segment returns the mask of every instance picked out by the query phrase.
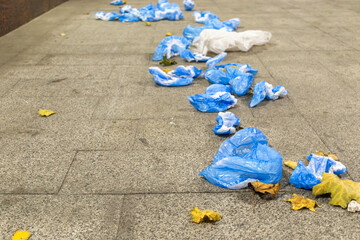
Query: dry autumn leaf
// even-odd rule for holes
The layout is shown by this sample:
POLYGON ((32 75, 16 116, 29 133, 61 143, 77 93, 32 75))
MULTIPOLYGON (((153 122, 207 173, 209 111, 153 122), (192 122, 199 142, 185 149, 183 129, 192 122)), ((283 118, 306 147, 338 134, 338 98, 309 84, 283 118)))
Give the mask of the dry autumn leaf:
POLYGON ((167 73, 171 71, 173 70, 168 68, 163 68, 162 71, 165 71, 163 72, 167 73))
POLYGON ((299 210, 303 208, 307 208, 312 211, 315 212, 316 212, 315 207, 316 206, 320 207, 316 202, 315 200, 311 200, 311 199, 300 196, 296 195, 298 194, 293 194, 293 197, 287 200, 288 201, 292 203, 292 209, 295 210, 299 210))
POLYGON ((337 161, 339 160, 337 156, 333 154, 329 153, 328 154, 321 151, 318 151, 313 154, 327 157, 334 159, 333 160, 337 161))
POLYGON ((280 189, 280 183, 274 184, 270 184, 259 182, 252 182, 248 184, 248 186, 249 188, 256 193, 263 199, 265 199, 269 200, 274 198, 276 193, 278 193, 280 189))
POLYGON ((172 33, 168 32, 167 34, 166 32, 166 36, 172 36, 172 33))
POLYGON ((55 112, 51 110, 44 110, 40 109, 38 112, 39 115, 45 117, 47 117, 53 114, 55 114, 55 112))
POLYGON ((11 240, 28 240, 31 235, 28 231, 23 231, 17 230, 13 236, 11 240))
POLYGON ((293 161, 289 160, 285 162, 284 161, 284 165, 293 169, 294 169, 298 166, 298 162, 293 161))
POLYGON ((331 200, 328 204, 341 206, 342 208, 346 208, 351 200, 355 200, 360 203, 360 184, 356 182, 349 180, 342 180, 334 174, 328 173, 323 173, 323 177, 320 184, 314 186, 312 192, 313 195, 320 195, 324 194, 331 193, 331 200))
POLYGON ((194 210, 191 210, 190 215, 193 219, 193 222, 198 223, 204 222, 208 222, 217 221, 221 219, 221 214, 215 211, 209 210, 200 211, 198 207, 195 207, 194 210))

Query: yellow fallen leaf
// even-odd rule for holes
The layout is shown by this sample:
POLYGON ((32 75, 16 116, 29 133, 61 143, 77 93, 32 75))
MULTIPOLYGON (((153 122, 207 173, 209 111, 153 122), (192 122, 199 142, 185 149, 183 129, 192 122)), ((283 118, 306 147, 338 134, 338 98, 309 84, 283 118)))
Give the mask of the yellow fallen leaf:
POLYGON ((62 33, 60 34, 62 37, 66 36, 66 33, 62 33))
POLYGON ((123 1, 123 4, 127 4, 127 2, 125 1, 123 1))
POLYGON ((23 231, 17 230, 13 236, 11 240, 28 240, 31 235, 28 231, 23 231))
POLYGON ((346 208, 351 200, 355 200, 360 203, 360 183, 354 182, 350 180, 342 180, 334 174, 328 173, 323 173, 323 177, 320 184, 318 184, 313 187, 312 194, 317 196, 324 194, 331 193, 331 200, 328 204, 341 206, 342 208, 346 208))
POLYGON ((298 162, 293 161, 289 160, 285 162, 284 161, 284 165, 293 169, 294 169, 298 166, 298 162))
POLYGON ((166 36, 172 36, 172 33, 168 32, 167 34, 166 32, 166 36))
POLYGON ((318 151, 313 154, 327 157, 334 159, 333 160, 337 161, 339 160, 337 156, 333 154, 329 153, 328 154, 321 151, 318 151))
POLYGON ((166 73, 170 72, 171 71, 173 70, 168 68, 163 68, 162 70, 166 73))
POLYGON ((147 23, 144 25, 149 26, 152 24, 150 22, 145 22, 147 23))
POLYGON ((258 193, 262 199, 272 199, 276 196, 274 195, 279 192, 280 188, 280 183, 274 184, 270 184, 259 182, 250 182, 252 183, 248 183, 248 187, 256 193, 258 193))
POLYGON ((221 219, 221 214, 215 211, 209 210, 200 211, 198 207, 195 207, 194 210, 191 210, 190 215, 193 219, 193 222, 197 223, 213 221, 217 221, 221 219))
POLYGON ((303 208, 307 208, 312 211, 315 212, 316 212, 315 207, 316 206, 320 207, 316 202, 315 200, 311 200, 311 199, 300 196, 296 195, 298 194, 293 194, 293 197, 287 200, 288 201, 292 203, 292 209, 294 210, 298 210, 303 208))
POLYGON ((39 115, 45 117, 47 117, 53 114, 55 114, 55 112, 51 110, 44 110, 40 109, 38 112, 39 115))

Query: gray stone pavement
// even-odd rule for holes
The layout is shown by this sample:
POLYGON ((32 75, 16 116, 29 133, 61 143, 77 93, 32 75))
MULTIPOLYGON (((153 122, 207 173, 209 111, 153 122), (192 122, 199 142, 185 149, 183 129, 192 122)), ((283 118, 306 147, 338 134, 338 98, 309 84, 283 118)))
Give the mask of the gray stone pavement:
MULTIPOLYGON (((186 101, 186 96, 203 92, 209 84, 206 80, 196 80, 191 86, 179 88, 165 88, 155 85, 147 71, 149 66, 158 66, 150 60, 154 51, 167 32, 180 35, 187 24, 196 25, 190 12, 184 12, 185 20, 175 22, 161 21, 146 27, 144 23, 127 23, 94 21, 93 13, 100 10, 113 11, 119 8, 108 5, 108 0, 70 0, 18 29, 0 38, 0 204, 0 239, 9 239, 17 229, 29 230, 33 235, 31 239, 296 239, 360 239, 359 214, 351 214, 340 208, 327 205, 329 198, 316 198, 321 206, 316 214, 309 211, 292 211, 290 203, 285 202, 294 192, 311 198, 311 192, 297 189, 289 185, 290 170, 284 167, 281 191, 274 201, 255 200, 255 212, 252 211, 251 193, 246 190, 232 191, 215 187, 196 174, 211 163, 214 154, 224 139, 213 134, 216 114, 199 113, 186 101), (222 220, 214 224, 197 225, 190 222, 189 211, 194 207, 218 210, 223 216, 222 220), (58 113, 48 118, 37 117, 39 108, 51 109, 58 113)), ((282 84, 291 92, 284 99, 263 103, 252 110, 247 105, 251 96, 241 97, 233 111, 241 120, 244 127, 257 127, 266 134, 271 145, 282 154, 284 160, 304 160, 309 153, 319 150, 334 152, 349 169, 344 177, 360 182, 360 6, 357 0, 312 1, 308 0, 264 0, 258 1, 196 0, 196 10, 210 10, 223 19, 238 17, 243 21, 238 31, 256 29, 269 31, 274 35, 269 44, 255 47, 246 53, 230 53, 224 61, 250 64, 259 71, 255 82, 265 80, 275 84, 282 84)), ((133 7, 144 7, 149 1, 128 0, 133 7)), ((181 59, 176 59, 178 63, 188 65, 181 59)))

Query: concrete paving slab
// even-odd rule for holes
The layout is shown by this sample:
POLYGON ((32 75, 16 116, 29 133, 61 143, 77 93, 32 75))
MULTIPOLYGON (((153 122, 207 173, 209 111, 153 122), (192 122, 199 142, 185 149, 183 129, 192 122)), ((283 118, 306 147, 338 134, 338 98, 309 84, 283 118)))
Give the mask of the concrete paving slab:
MULTIPOLYGON (((252 194, 248 192, 235 193, 173 194, 149 195, 135 195, 125 196, 117 239, 160 239, 164 238, 189 239, 209 238, 222 239, 232 239, 236 238, 247 239, 272 238, 283 239, 291 238, 302 239, 314 238, 319 239, 329 238, 334 239, 343 237, 346 232, 346 239, 357 239, 359 232, 356 226, 360 216, 356 214, 351 214, 340 208, 327 205, 328 198, 320 198, 316 199, 323 208, 317 208, 318 213, 314 213, 307 210, 295 211, 291 210, 291 204, 284 201, 291 197, 292 193, 279 194, 276 201, 270 201, 260 200, 257 196, 255 202, 254 213, 252 209, 252 194), (190 211, 196 206, 202 209, 211 209, 222 213, 222 219, 214 224, 208 223, 198 225, 191 222, 190 211)), ((313 199, 310 194, 304 195, 313 199)))
POLYGON ((27 230, 32 234, 31 238, 36 239, 82 239, 114 239, 116 234, 122 202, 123 196, 51 196, 41 195, 37 196, 11 195, 0 196, 1 206, 1 224, 0 237, 3 239, 10 239, 17 229, 27 230))

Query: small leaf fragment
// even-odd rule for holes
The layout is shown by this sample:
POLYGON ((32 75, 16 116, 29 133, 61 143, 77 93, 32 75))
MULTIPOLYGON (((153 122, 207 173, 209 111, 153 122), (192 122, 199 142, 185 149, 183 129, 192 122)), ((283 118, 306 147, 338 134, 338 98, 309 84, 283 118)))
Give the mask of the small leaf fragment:
POLYGON ((173 70, 168 68, 163 68, 162 71, 165 71, 163 72, 167 73, 171 71, 173 70))
POLYGON ((297 167, 299 163, 294 161, 288 160, 289 161, 285 161, 284 164, 286 166, 290 168, 295 169, 297 167))
POLYGON ((307 208, 312 211, 315 212, 316 212, 315 208, 316 206, 320 207, 316 202, 315 200, 311 200, 311 199, 300 196, 294 193, 292 198, 288 199, 287 201, 292 203, 292 209, 295 210, 299 210, 303 208, 307 208))
POLYGON ((333 154, 329 153, 325 153, 321 151, 318 151, 313 154, 318 155, 331 158, 336 161, 337 161, 339 160, 337 156, 333 154))
POLYGON ((167 34, 166 32, 166 36, 172 36, 172 33, 168 32, 167 34))
POLYGON ((248 183, 248 187, 262 198, 267 200, 274 199, 276 193, 278 193, 280 189, 280 183, 274 184, 270 184, 259 182, 250 182, 252 183, 248 183))
POLYGON ((360 183, 354 182, 350 180, 342 180, 334 174, 328 173, 323 173, 323 177, 320 183, 313 187, 312 194, 316 196, 324 194, 331 193, 331 200, 328 204, 341 206, 342 208, 346 208, 351 200, 355 200, 360 203, 360 183))
POLYGON ((145 25, 147 26, 151 26, 151 23, 150 22, 146 22, 145 25))
POLYGON ((23 231, 17 230, 13 236, 11 240, 28 240, 31 235, 28 231, 23 231))
POLYGON ((159 64, 166 66, 168 66, 173 65, 178 63, 176 61, 167 59, 166 54, 164 54, 163 59, 159 64))
POLYGON ((55 114, 55 112, 51 110, 46 110, 40 109, 38 112, 39 115, 45 117, 47 117, 53 114, 55 114))
POLYGON ((61 33, 60 36, 64 37, 65 35, 66 37, 66 33, 61 33))
POLYGON ((210 222, 217 221, 221 219, 221 214, 215 211, 209 210, 200 211, 198 207, 195 207, 194 209, 190 211, 190 216, 193 218, 193 222, 197 223, 206 222, 210 222))

